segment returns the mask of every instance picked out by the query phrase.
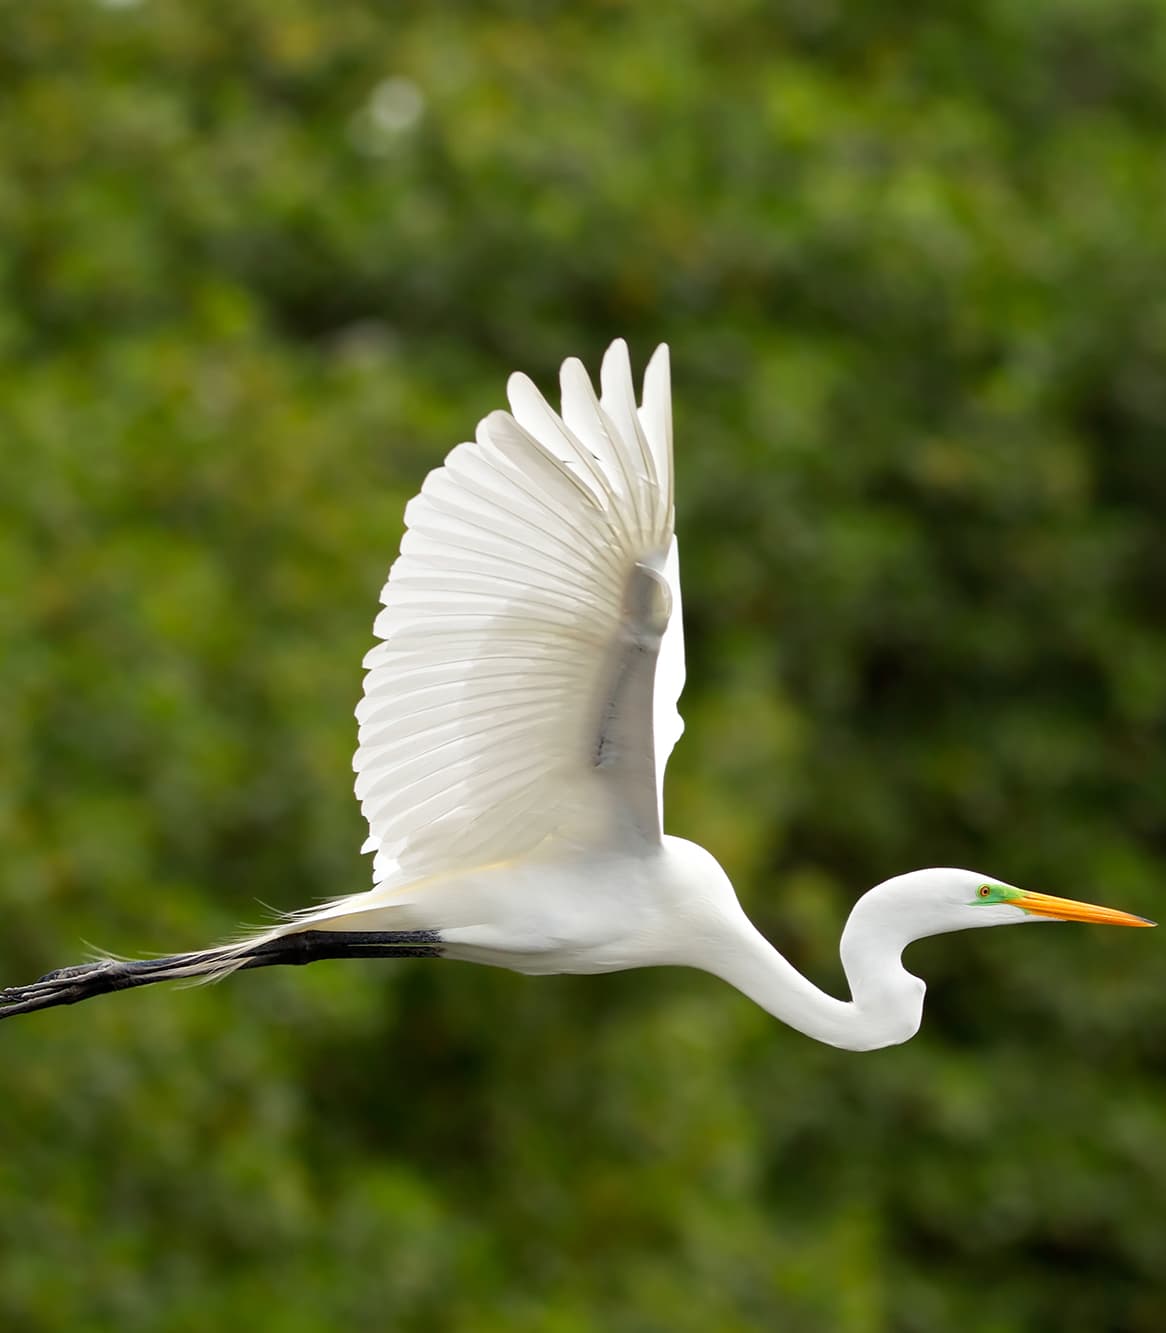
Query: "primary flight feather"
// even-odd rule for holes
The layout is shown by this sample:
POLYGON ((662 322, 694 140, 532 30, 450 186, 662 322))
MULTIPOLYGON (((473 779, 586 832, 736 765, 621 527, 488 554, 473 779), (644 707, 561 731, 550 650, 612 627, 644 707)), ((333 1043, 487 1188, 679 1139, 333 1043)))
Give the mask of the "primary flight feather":
POLYGON ((598 400, 580 362, 563 366, 563 417, 556 417, 524 376, 510 380, 513 415, 495 411, 480 424, 475 441, 457 446, 405 509, 407 531, 385 587, 361 703, 356 793, 369 824, 375 883, 386 885, 525 855, 549 838, 567 836, 616 841, 629 830, 659 842, 660 812, 656 790, 668 750, 653 748, 652 690, 658 652, 677 597, 666 576, 674 543, 666 352, 661 349, 648 372, 643 424, 633 398, 626 348, 618 343, 607 358, 598 400))
POLYGON ((142 962, 103 959, 0 992, 0 1018, 166 979, 221 976, 234 970, 332 957, 417 956, 463 959, 531 973, 598 972, 658 964, 688 965, 719 974, 779 1018, 820 1041, 858 1051, 905 1041, 919 1028, 925 987, 900 962, 904 945, 922 936, 973 927, 1056 919, 1150 926, 1138 916, 1022 890, 971 871, 930 868, 889 879, 859 898, 842 935, 841 954, 852 998, 838 1001, 804 979, 749 923, 723 870, 703 848, 662 833, 664 767, 683 726, 676 707, 684 680, 668 352, 662 345, 650 360, 638 405, 626 345, 617 340, 603 359, 598 396, 580 361, 562 364, 560 413, 520 374, 509 380, 510 412, 495 411, 431 473, 405 512, 406 532, 384 588, 357 719, 356 792, 369 826, 374 887, 298 913, 234 944, 142 962))

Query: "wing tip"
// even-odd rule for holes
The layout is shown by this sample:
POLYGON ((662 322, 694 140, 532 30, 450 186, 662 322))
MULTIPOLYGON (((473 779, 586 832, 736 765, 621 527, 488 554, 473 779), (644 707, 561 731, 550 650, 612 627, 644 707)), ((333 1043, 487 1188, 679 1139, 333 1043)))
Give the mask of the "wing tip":
POLYGON ((657 374, 668 374, 670 367, 670 345, 666 342, 660 342, 655 348, 648 361, 645 371, 645 380, 653 371, 653 367, 657 368, 657 374))

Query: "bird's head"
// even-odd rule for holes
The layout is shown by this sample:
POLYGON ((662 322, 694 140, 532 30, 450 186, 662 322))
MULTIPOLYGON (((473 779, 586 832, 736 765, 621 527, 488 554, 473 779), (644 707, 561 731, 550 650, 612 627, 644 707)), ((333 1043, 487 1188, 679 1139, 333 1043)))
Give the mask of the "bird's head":
POLYGON ((949 868, 932 868, 901 875, 881 883, 859 899, 846 924, 840 944, 841 957, 859 1017, 840 1043, 851 1049, 870 1049, 907 1040, 918 1029, 925 985, 898 964, 899 955, 913 940, 972 928, 1056 920, 1132 926, 1150 926, 1156 923, 1122 911, 1021 889, 978 872, 949 868))
POLYGON ((932 868, 898 876, 871 892, 878 897, 880 907, 909 927, 912 938, 978 927, 1046 921, 1070 921, 1141 927, 1156 925, 1154 921, 1119 910, 1018 888, 978 872, 951 868, 932 868))

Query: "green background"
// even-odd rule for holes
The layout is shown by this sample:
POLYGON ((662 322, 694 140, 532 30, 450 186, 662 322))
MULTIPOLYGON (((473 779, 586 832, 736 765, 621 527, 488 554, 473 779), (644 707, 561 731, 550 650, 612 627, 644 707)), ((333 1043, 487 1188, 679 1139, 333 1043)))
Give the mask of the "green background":
MULTIPOLYGON (((87 942, 126 953, 194 948, 279 909, 367 886, 349 767, 362 654, 407 497, 524 368, 549 390, 559 361, 627 336, 638 368, 662 338, 673 350, 688 657, 687 732, 669 770, 668 825, 716 853, 760 926, 816 982, 839 991, 838 930, 858 892, 887 875, 929 864, 967 865, 1009 882, 1160 915, 1166 832, 1166 453, 1166 5, 1144 0, 955 3, 383 4, 338 0, 0 0, 0 976, 15 983, 83 956, 87 942)), ((15 1333, 67 1330, 783 1330, 789 1333, 1160 1331, 1166 1306, 1166 972, 1156 934, 1067 928, 948 936, 914 945, 907 960, 931 985, 922 1034, 907 1046, 860 1057, 815 1046, 695 971, 531 980, 461 965, 352 963, 248 974, 207 990, 154 989, 0 1027, 0 1326, 15 1333)))

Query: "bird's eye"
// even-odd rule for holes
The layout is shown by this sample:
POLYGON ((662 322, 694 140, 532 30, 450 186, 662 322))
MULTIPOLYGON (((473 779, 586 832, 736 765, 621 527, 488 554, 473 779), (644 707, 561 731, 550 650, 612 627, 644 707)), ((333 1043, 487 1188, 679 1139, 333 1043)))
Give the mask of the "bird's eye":
POLYGON ((979 886, 978 893, 979 897, 983 899, 990 897, 991 893, 991 886, 987 884, 979 886))

